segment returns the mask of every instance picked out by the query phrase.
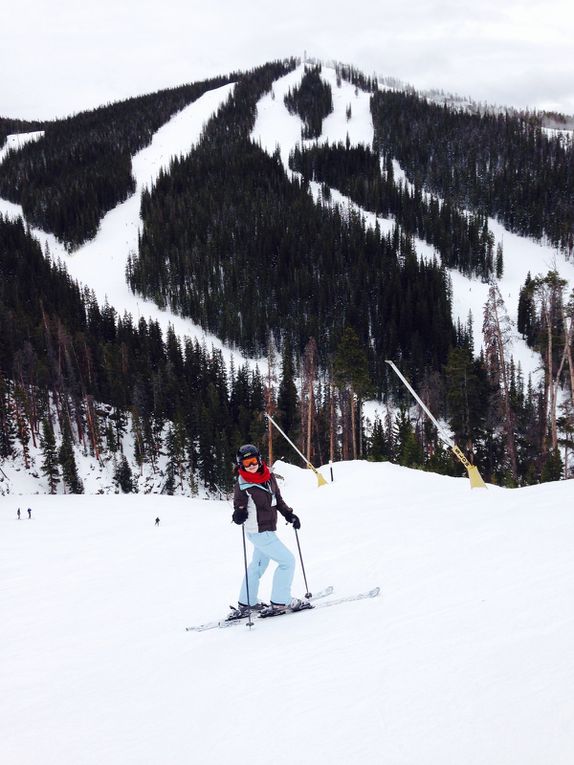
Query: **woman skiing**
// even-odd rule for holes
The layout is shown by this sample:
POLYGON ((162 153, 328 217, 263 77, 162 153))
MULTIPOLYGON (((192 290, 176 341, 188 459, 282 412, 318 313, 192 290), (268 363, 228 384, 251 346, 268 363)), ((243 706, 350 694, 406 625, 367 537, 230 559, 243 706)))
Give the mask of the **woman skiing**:
POLYGON ((237 481, 235 487, 233 521, 239 525, 244 524, 246 534, 254 547, 253 557, 241 587, 238 605, 229 615, 228 619, 242 618, 248 615, 249 609, 259 611, 261 616, 272 616, 309 607, 308 601, 290 597, 295 565, 295 558, 288 548, 282 543, 276 534, 277 522, 277 510, 296 530, 301 527, 300 520, 287 505, 282 497, 275 477, 262 459, 260 451, 255 445, 245 444, 239 448, 236 455, 237 481), (258 590, 260 580, 271 559, 278 564, 273 577, 270 607, 257 602, 258 590))

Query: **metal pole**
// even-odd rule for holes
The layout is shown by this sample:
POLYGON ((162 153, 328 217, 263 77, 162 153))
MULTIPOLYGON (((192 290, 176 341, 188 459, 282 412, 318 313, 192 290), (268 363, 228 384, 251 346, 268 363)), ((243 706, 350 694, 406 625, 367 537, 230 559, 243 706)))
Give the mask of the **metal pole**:
POLYGON ((244 557, 244 563, 245 577, 247 597, 248 615, 248 620, 247 625, 250 629, 253 625, 251 617, 251 611, 249 589, 247 562, 246 544, 245 537, 245 529, 243 525, 242 526, 243 549, 244 557))
POLYGON ((307 591, 305 595, 306 599, 312 597, 312 593, 309 592, 304 564, 303 561, 301 549, 299 541, 298 533, 297 529, 294 529, 298 548, 301 565, 304 579, 305 585, 307 591))
POLYGON ((284 437, 300 456, 303 460, 309 467, 313 467, 302 453, 285 433, 277 424, 269 414, 265 412, 265 415, 267 418, 284 437))
POLYGON ((427 407, 420 398, 409 383, 391 360, 386 360, 386 363, 390 365, 424 411, 437 428, 438 434, 442 441, 451 448, 452 451, 467 470, 470 481, 471 488, 487 488, 476 466, 471 464, 454 441, 441 427, 438 422, 427 407))
POLYGON ((392 360, 386 360, 386 363, 390 365, 397 375, 401 380, 427 415, 435 425, 442 440, 446 442, 449 447, 454 447, 454 442, 444 431, 438 422, 407 380, 396 366, 392 360))
POLYGON ((303 460, 308 468, 314 472, 318 479, 319 486, 325 485, 327 482, 321 474, 307 459, 286 434, 274 420, 266 411, 265 414, 266 417, 275 427, 283 436, 287 441, 299 455, 303 460))

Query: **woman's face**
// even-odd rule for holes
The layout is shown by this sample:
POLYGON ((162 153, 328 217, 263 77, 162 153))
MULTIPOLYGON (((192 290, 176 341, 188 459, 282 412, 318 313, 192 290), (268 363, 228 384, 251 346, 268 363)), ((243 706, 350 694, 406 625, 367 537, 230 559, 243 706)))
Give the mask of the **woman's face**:
POLYGON ((243 469, 250 473, 254 473, 258 470, 259 464, 257 458, 249 458, 243 461, 243 469))

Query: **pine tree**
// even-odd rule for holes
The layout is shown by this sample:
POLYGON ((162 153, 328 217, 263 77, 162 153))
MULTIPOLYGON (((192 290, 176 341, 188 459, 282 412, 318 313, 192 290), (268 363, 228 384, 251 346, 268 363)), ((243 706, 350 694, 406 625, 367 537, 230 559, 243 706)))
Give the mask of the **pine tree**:
POLYGON ((74 453, 72 437, 70 427, 67 419, 64 419, 64 424, 62 430, 62 441, 58 455, 60 464, 62 467, 62 476, 65 487, 73 494, 82 494, 84 490, 83 484, 78 475, 76 462, 74 453))
POLYGON ((335 382, 342 394, 343 404, 348 403, 349 420, 343 427, 343 431, 351 434, 352 454, 352 459, 357 459, 359 455, 357 439, 357 426, 360 422, 360 404, 361 400, 372 388, 369 376, 367 356, 354 329, 350 327, 346 327, 343 333, 335 355, 334 366, 334 376, 335 382), (357 416, 357 407, 359 411, 357 416))
POLYGON ((562 478, 563 468, 562 460, 558 449, 556 448, 549 452, 542 469, 540 481, 543 482, 558 481, 562 478))
POLYGON ((58 466, 58 458, 55 437, 52 425, 49 419, 45 418, 42 422, 42 434, 40 440, 40 444, 43 456, 41 470, 47 477, 50 494, 55 494, 60 478, 60 474, 58 466))
POLYGON ((403 409, 397 413, 394 428, 394 434, 397 453, 398 464, 408 467, 421 467, 424 462, 424 457, 422 447, 417 438, 409 417, 407 411, 403 409))
POLYGON ((490 393, 490 388, 484 377, 484 371, 482 363, 473 359, 472 354, 468 348, 453 348, 449 354, 448 362, 445 368, 446 388, 449 422, 454 434, 454 440, 465 450, 472 453, 477 447, 477 442, 484 438, 484 429, 490 393))
POLYGON ((382 421, 378 415, 376 414, 370 437, 368 441, 368 459, 375 461, 385 461, 389 459, 389 445, 382 421))
POLYGON ((533 296, 534 284, 529 271, 526 278, 525 283, 520 290, 519 296, 517 320, 517 328, 531 348, 535 339, 535 332, 536 314, 533 296))
POLYGON ((277 406, 278 410, 277 414, 279 423, 283 429, 296 444, 299 439, 300 430, 299 411, 299 405, 297 389, 294 380, 294 368, 291 343, 287 340, 284 345, 282 357, 282 374, 278 391, 277 406))
POLYGON ((168 482, 166 485, 165 493, 172 494, 175 492, 176 484, 176 477, 180 490, 183 490, 184 467, 185 453, 185 432, 182 420, 179 418, 169 429, 166 438, 165 444, 167 455, 167 470, 168 482))
POLYGON ((123 493, 131 493, 136 491, 136 487, 133 480, 133 474, 130 466, 124 454, 121 454, 118 464, 114 473, 114 480, 123 493))
POLYGON ((6 458, 12 456, 14 448, 15 428, 12 408, 13 409, 10 398, 10 383, 0 372, 0 458, 6 458))

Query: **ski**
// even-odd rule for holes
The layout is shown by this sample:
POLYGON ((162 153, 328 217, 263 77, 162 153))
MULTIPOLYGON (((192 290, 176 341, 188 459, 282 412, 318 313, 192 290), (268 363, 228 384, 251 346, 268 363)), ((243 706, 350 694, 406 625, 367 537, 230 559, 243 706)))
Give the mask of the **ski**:
MULTIPOLYGON (((185 627, 186 631, 200 632, 217 628, 225 628, 233 626, 237 624, 246 624, 246 618, 241 619, 228 620, 220 620, 209 622, 195 626, 185 627)), ((334 590, 333 586, 328 587, 319 591, 307 599, 313 602, 330 596, 334 590)), ((256 612, 252 612, 252 617, 256 616, 256 612)))
POLYGON ((295 610, 287 610, 276 614, 271 617, 266 617, 261 615, 257 618, 275 618, 276 616, 280 616, 297 613, 308 610, 333 606, 349 602, 372 598, 377 597, 380 593, 380 587, 377 587, 371 590, 353 595, 341 597, 336 599, 315 604, 295 610))
POLYGON ((338 605, 349 602, 378 597, 380 593, 380 587, 376 587, 371 590, 353 595, 340 597, 329 601, 323 602, 313 606, 313 608, 321 608, 338 605))

